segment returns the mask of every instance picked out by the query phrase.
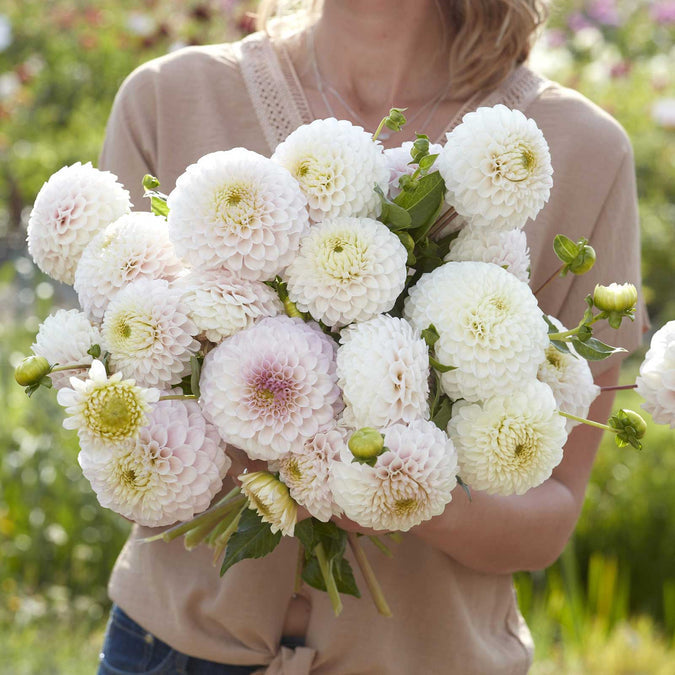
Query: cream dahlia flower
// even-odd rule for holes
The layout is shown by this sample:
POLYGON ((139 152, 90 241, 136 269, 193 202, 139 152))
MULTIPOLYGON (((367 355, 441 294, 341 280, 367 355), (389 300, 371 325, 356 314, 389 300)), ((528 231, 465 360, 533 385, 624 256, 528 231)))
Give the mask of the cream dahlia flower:
POLYGON ((111 173, 97 170, 89 163, 83 165, 79 163, 64 167, 51 176, 38 193, 28 223, 27 240, 29 253, 39 268, 54 279, 71 285, 74 281, 75 269, 81 254, 91 239, 104 227, 131 210, 129 194, 111 173))
POLYGON ((648 352, 641 366, 637 381, 637 392, 646 400, 641 406, 651 414, 655 422, 661 424, 669 424, 671 428, 675 428, 675 321, 671 321, 666 324, 653 335, 648 352))
POLYGON ((395 424, 383 430, 387 450, 378 456, 374 466, 351 462, 351 455, 343 453, 343 461, 332 463, 330 485, 336 502, 344 511, 346 516, 363 526, 381 530, 404 531, 441 513, 452 498, 452 491, 456 485, 457 458, 451 439, 431 422, 418 419, 407 425, 395 424))
POLYGON ((338 428, 333 427, 316 434, 305 442, 301 450, 293 451, 270 463, 270 470, 278 472, 281 480, 288 487, 291 497, 300 505, 306 508, 312 516, 323 522, 327 522, 335 514, 339 513, 339 508, 334 502, 328 481, 331 464, 339 459, 341 453, 346 446, 344 432, 338 428))
POLYGON ((192 165, 177 179, 176 186, 169 196, 169 234, 179 256, 196 269, 228 269, 241 278, 256 280, 271 279, 282 271, 295 255, 301 237, 307 230, 309 223, 305 199, 297 183, 287 171, 271 160, 243 147, 207 154, 192 165))
POLYGON ((219 343, 225 338, 252 325, 260 318, 277 315, 283 312, 283 306, 276 293, 262 282, 239 279, 233 274, 225 271, 207 270, 194 270, 178 280, 174 286, 182 290, 182 301, 189 310, 189 317, 196 325, 200 333, 213 343, 219 343))
MULTIPOLYGON (((412 175, 417 168, 417 165, 409 163, 412 161, 411 152, 413 145, 413 141, 406 141, 401 146, 383 150, 389 171, 388 196, 393 199, 400 194, 399 180, 404 175, 412 175)), ((439 154, 442 150, 442 145, 431 143, 429 146, 429 154, 439 154)))
POLYGON ((289 296, 301 311, 310 313, 314 319, 330 326, 342 326, 355 321, 364 321, 391 309, 405 285, 407 253, 400 241, 385 225, 369 218, 348 218, 344 217, 325 221, 314 226, 302 241, 300 251, 285 272, 289 296))
MULTIPOLYGON (((587 416, 591 404, 600 393, 600 388, 594 383, 593 378, 588 362, 576 354, 573 346, 568 344, 570 353, 562 353, 550 343, 546 350, 546 357, 539 367, 537 377, 551 388, 559 410, 583 418, 587 416)), ((566 431, 569 435, 571 429, 581 423, 571 419, 566 419, 566 431)), ((567 330, 555 317, 549 316, 549 320, 561 331, 567 330)))
POLYGON ((65 387, 57 393, 57 402, 66 409, 67 416, 62 423, 65 429, 76 429, 81 443, 85 445, 92 451, 98 451, 111 445, 137 437, 140 430, 147 422, 147 414, 150 409, 150 404, 158 402, 160 391, 153 388, 146 389, 137 386, 133 379, 122 380, 122 373, 116 373, 108 378, 102 361, 94 360, 85 381, 71 376, 70 382, 71 388, 65 387))
POLYGON ((484 107, 465 115, 460 125, 447 135, 447 141, 435 164, 446 184, 446 200, 461 215, 469 218, 474 225, 483 225, 501 229, 512 229, 524 226, 528 218, 534 218, 548 200, 552 183, 552 169, 550 155, 546 140, 534 121, 517 110, 511 110, 502 104, 491 108, 484 107))
POLYGON ((148 421, 136 437, 104 452, 80 452, 78 458, 82 470, 97 495, 100 504, 143 526, 156 527, 187 520, 206 509, 221 487, 223 479, 231 463, 220 443, 220 438, 215 428, 206 422, 195 401, 169 400, 159 402, 148 416, 148 421))
POLYGON ((174 280, 184 268, 176 256, 170 240, 165 219, 146 212, 135 212, 124 216, 107 226, 92 239, 83 252, 76 269, 74 284, 81 307, 92 320, 100 323, 108 303, 121 288, 139 278, 174 280))
POLYGON ((396 422, 408 422, 421 417, 428 418, 429 370, 428 348, 418 331, 403 319, 380 315, 366 322, 350 325, 341 332, 340 346, 337 353, 337 364, 338 384, 342 390, 345 403, 344 422, 356 429, 363 427, 383 427, 396 422))
POLYGON ((193 338, 198 332, 196 325, 188 318, 189 309, 181 301, 181 290, 171 288, 166 280, 141 278, 131 283, 121 290, 109 304, 105 313, 101 331, 104 349, 110 352, 110 364, 112 369, 121 371, 127 377, 133 377, 140 385, 167 388, 180 382, 182 378, 190 372, 190 357, 199 350, 199 343, 193 338))
POLYGON ((404 309, 404 316, 421 331, 433 323, 441 336, 434 346, 436 360, 457 369, 441 374, 442 389, 453 399, 463 398, 473 402, 518 389, 522 380, 535 379, 538 368, 545 358, 545 351, 549 343, 547 327, 536 299, 527 285, 505 270, 491 263, 475 262, 449 262, 424 275, 411 290, 404 309))
POLYGON ((457 402, 453 407, 453 415, 448 425, 448 432, 457 449, 460 475, 471 488, 501 495, 522 494, 545 481, 562 459, 566 435, 564 418, 558 414, 556 401, 550 388, 542 382, 531 380, 516 387, 508 394, 487 399, 481 403, 457 402))
POLYGON ((44 357, 52 365, 85 364, 84 368, 73 369, 65 371, 50 373, 50 377, 55 388, 60 389, 68 385, 70 377, 85 377, 93 358, 88 352, 93 345, 101 343, 101 336, 98 328, 92 325, 83 312, 75 309, 68 310, 60 309, 48 316, 40 326, 32 348, 34 354, 44 357))
POLYGON ((249 474, 239 475, 242 493, 247 496, 249 501, 248 506, 257 512, 262 520, 270 524, 272 533, 280 531, 285 536, 293 536, 295 526, 297 518, 297 505, 290 496, 288 487, 269 472, 254 472, 249 474))
POLYGON ((316 326, 283 315, 265 319, 225 340, 205 357, 200 380, 201 404, 207 418, 214 423, 225 441, 244 450, 253 459, 273 460, 290 451, 301 451, 305 442, 336 417, 343 408, 335 370, 335 343, 316 326))
POLYGON ((310 216, 316 222, 340 216, 375 217, 380 213, 380 199, 373 189, 376 185, 386 192, 389 175, 389 170, 380 144, 373 142, 372 135, 348 121, 330 118, 316 120, 295 130, 275 150, 272 159, 287 169, 296 178, 308 201, 310 216))
POLYGON ((475 261, 492 263, 504 268, 523 282, 528 283, 530 274, 530 258, 525 232, 519 229, 496 231, 486 228, 467 225, 460 232, 458 236, 451 245, 449 252, 445 257, 445 261, 475 261))

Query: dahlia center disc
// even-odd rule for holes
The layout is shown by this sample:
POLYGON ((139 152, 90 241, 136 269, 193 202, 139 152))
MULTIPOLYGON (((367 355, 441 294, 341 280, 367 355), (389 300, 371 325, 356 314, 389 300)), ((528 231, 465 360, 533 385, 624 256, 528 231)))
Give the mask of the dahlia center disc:
POLYGON ((275 418, 285 419, 295 406, 296 382, 278 370, 261 369, 253 374, 249 381, 250 391, 249 400, 251 405, 262 415, 271 415, 275 418))
POLYGON ((322 265, 327 274, 337 280, 348 280, 356 278, 362 273, 365 262, 365 248, 356 238, 338 234, 327 238, 322 244, 318 257, 322 261, 322 265))
POLYGON ((248 230, 258 222, 260 214, 260 206, 257 193, 252 186, 244 184, 231 184, 223 187, 214 196, 214 210, 216 218, 222 225, 224 229, 239 234, 248 230))

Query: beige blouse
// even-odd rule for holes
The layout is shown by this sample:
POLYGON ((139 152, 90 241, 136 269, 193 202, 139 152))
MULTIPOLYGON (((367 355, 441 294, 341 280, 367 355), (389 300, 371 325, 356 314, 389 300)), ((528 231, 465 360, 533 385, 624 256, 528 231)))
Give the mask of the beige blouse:
MULTIPOLYGON (((369 556, 395 617, 379 617, 369 598, 345 597, 342 616, 334 618, 327 595, 305 586, 302 591, 312 604, 305 648, 279 648, 282 625, 293 587, 298 542, 286 538, 267 558, 239 562, 221 579, 206 547, 187 553, 181 543, 138 543, 154 531, 136 525, 115 566, 109 587, 110 597, 145 628, 181 652, 218 662, 245 665, 268 664, 259 673, 295 675, 400 675, 462 673, 466 675, 525 674, 532 660, 532 640, 518 609, 510 575, 488 575, 467 568, 408 533, 389 559, 366 542, 369 556)), ((126 80, 115 100, 100 166, 116 173, 131 192, 136 209, 148 208, 141 196, 141 178, 147 172, 157 175, 167 193, 187 166, 208 152, 242 146, 266 155, 297 126, 313 119, 289 57, 260 33, 239 43, 185 49, 143 65, 126 80)), ((598 263, 586 277, 569 276, 548 286, 539 299, 543 308, 569 326, 576 325, 584 309, 583 297, 599 282, 630 281, 639 285, 639 243, 632 151, 626 135, 614 120, 579 94, 537 76, 523 66, 482 103, 504 102, 534 118, 549 142, 554 169, 554 186, 549 203, 527 230, 532 262, 532 287, 538 287, 558 264, 550 243, 559 231, 575 239, 586 235, 598 251, 598 263)), ((641 339, 643 315, 617 332, 598 331, 598 336, 633 351, 641 339)), ((360 589, 368 592, 355 566, 360 589)), ((602 361, 595 372, 608 366, 602 361)))

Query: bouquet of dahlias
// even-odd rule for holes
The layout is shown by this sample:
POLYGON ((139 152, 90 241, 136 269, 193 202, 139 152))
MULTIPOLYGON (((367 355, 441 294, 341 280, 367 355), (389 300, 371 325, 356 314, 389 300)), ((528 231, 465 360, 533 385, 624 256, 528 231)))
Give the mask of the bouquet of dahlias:
MULTIPOLYGON (((570 330, 542 312, 528 284, 529 252, 522 227, 546 204, 553 179, 547 143, 534 121, 500 105, 468 114, 440 148, 423 135, 397 149, 384 151, 376 138, 384 125, 397 131, 406 119, 394 108, 373 135, 346 121, 323 119, 298 128, 267 158, 242 148, 208 154, 186 169, 167 198, 151 175, 143 180, 153 213, 132 212, 127 192, 112 175, 78 163, 54 174, 40 191, 28 225, 28 248, 38 266, 54 278, 74 285, 82 310, 58 310, 41 325, 31 355, 15 373, 30 395, 41 385, 54 386, 67 415, 63 425, 78 432, 79 462, 101 504, 144 526, 174 526, 154 538, 168 540, 184 534, 186 547, 209 544, 224 573, 234 562, 271 553, 284 534, 300 540, 299 580, 328 592, 338 614, 341 593, 360 595, 345 553, 348 544, 380 612, 390 613, 357 535, 340 530, 333 519, 341 515, 391 538, 443 512, 457 485, 504 495, 521 494, 545 481, 560 461, 569 429, 583 420, 598 392, 586 360, 605 358, 618 350, 592 337, 592 326, 602 319, 617 327, 634 313, 637 294, 632 285, 596 287, 577 326, 570 330), (212 504, 232 463, 228 453, 243 451, 249 460, 263 460, 265 470, 242 472, 234 489, 212 504), (299 506, 311 516, 297 522, 299 506)), ((673 377, 675 333, 671 322, 656 338, 640 374, 639 387, 659 421, 675 425, 673 377)), ((588 271, 596 258, 591 246, 559 235, 553 244, 562 266, 554 275, 588 271)), ((606 425, 621 443, 639 447, 645 424, 633 411, 619 411, 606 425)), ((380 538, 369 537, 384 552, 390 551, 380 538)))

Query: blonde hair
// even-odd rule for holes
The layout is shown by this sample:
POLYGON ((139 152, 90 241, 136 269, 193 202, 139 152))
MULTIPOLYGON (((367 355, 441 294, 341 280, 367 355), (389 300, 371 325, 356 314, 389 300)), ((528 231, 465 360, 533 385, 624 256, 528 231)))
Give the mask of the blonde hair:
MULTIPOLYGON (((438 0, 439 7, 444 12, 450 40, 450 55, 449 70, 454 98, 465 98, 479 91, 494 88, 505 79, 514 67, 527 59, 537 31, 547 19, 546 0, 438 0)), ((258 29, 269 30, 273 19, 277 20, 277 27, 284 31, 300 29, 311 23, 320 11, 321 0, 261 0, 257 17, 258 29)))

